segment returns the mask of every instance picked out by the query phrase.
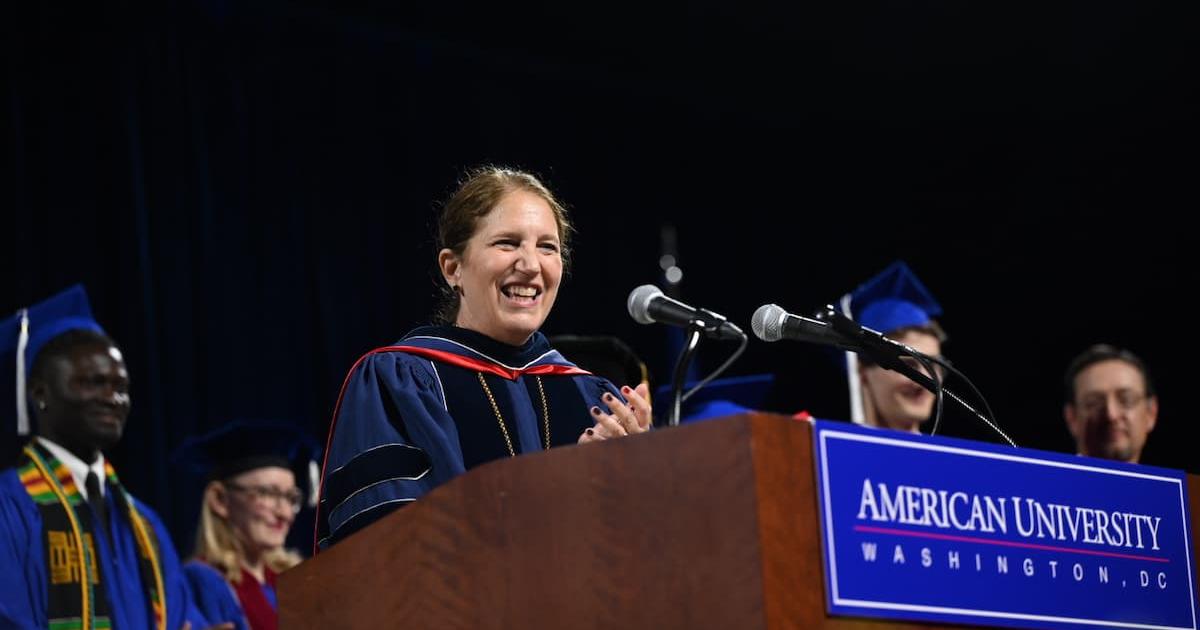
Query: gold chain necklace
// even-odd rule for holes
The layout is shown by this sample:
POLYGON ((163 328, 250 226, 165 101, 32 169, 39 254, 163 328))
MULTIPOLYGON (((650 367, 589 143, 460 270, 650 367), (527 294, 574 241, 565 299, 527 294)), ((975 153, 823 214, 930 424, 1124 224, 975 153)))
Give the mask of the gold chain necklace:
MULTIPOLYGON (((516 457, 516 454, 510 436, 500 410, 482 372, 477 372, 478 379, 487 396, 499 425, 510 456, 516 457)), ((550 437, 548 405, 542 381, 539 376, 535 376, 542 404, 544 425, 544 442, 546 451, 550 448, 550 437)))

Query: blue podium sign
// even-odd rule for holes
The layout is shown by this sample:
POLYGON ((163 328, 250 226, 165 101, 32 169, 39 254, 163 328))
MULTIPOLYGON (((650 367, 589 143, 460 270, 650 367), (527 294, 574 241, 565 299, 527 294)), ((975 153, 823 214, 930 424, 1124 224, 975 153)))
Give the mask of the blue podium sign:
POLYGON ((1185 474, 1176 471, 936 437, 923 437, 817 420, 814 432, 828 609, 831 614, 1042 628, 1122 628, 1197 629, 1195 587, 1185 474))

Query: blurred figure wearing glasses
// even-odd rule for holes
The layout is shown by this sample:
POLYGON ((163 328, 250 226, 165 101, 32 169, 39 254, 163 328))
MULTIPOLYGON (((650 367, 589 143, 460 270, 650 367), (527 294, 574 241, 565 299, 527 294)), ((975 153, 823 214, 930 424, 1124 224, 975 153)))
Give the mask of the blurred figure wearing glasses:
POLYGON ((196 471, 207 471, 193 557, 184 567, 199 612, 210 621, 233 621, 238 630, 260 630, 277 628, 278 604, 275 588, 276 575, 302 562, 302 555, 285 547, 286 539, 306 496, 297 483, 297 470, 303 472, 315 454, 315 442, 290 425, 238 421, 182 446, 176 460, 196 471))
POLYGON ((1071 362, 1065 376, 1065 402, 1063 410, 1066 425, 1074 440, 1078 454, 1132 463, 1139 463, 1148 436, 1155 426, 1158 412, 1158 403, 1152 379, 1144 362, 1130 351, 1102 344, 1090 347, 1071 362))

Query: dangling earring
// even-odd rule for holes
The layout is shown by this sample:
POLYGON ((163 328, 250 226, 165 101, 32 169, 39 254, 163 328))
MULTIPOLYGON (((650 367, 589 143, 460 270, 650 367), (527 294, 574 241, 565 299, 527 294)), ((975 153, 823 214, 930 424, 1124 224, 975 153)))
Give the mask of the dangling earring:
POLYGON ((41 411, 45 411, 47 407, 45 401, 41 400, 37 401, 37 406, 40 412, 41 411))

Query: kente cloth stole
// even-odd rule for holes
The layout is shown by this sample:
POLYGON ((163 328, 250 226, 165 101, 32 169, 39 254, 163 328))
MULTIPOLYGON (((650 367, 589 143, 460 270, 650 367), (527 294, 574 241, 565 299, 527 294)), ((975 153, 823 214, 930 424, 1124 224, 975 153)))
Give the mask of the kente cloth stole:
MULTIPOLYGON (((27 492, 37 506, 41 515, 48 581, 48 617, 50 630, 104 630, 112 627, 110 607, 102 581, 105 577, 99 569, 91 511, 80 493, 68 468, 35 441, 24 447, 18 466, 19 477, 27 492)), ((143 584, 147 586, 146 598, 158 629, 165 630, 166 619, 162 572, 159 560, 159 546, 152 526, 138 511, 120 483, 111 464, 106 462, 105 471, 108 487, 119 510, 127 514, 132 525, 139 553, 139 569, 143 584)))

